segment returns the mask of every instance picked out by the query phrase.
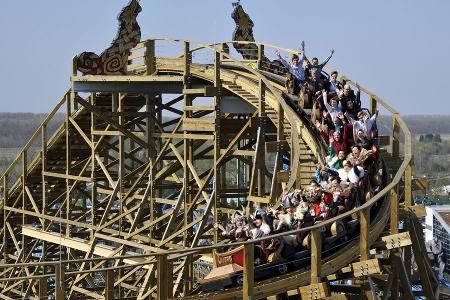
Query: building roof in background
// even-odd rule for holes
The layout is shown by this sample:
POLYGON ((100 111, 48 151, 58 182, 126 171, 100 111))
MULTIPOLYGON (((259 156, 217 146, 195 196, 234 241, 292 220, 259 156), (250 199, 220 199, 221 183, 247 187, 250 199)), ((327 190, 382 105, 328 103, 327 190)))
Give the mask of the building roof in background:
POLYGON ((439 214, 448 226, 450 226, 450 211, 438 211, 439 214))

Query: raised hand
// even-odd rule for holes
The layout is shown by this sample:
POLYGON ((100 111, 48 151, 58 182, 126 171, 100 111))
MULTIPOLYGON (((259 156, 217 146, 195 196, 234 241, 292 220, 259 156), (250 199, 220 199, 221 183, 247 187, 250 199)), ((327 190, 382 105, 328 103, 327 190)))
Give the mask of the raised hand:
POLYGON ((333 49, 331 49, 331 54, 334 54, 335 52, 335 50, 333 49))

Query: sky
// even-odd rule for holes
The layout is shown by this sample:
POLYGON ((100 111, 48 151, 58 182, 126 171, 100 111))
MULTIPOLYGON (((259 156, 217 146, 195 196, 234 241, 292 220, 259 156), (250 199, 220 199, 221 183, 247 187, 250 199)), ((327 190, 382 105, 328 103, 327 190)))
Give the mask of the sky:
MULTIPOLYGON (((387 101, 402 114, 450 114, 450 97, 448 91, 450 63, 450 0, 348 1, 315 0, 311 1, 287 0, 242 0, 241 4, 254 21, 254 34, 257 41, 273 44, 288 48, 298 49, 301 40, 305 40, 307 54, 322 59, 328 56, 330 49, 334 48, 336 52, 329 65, 345 74, 387 101)), ((87 50, 100 53, 109 46, 116 33, 118 25, 116 17, 129 0, 0 0, 0 86, 1 90, 0 112, 49 112, 70 85, 71 57, 87 50)), ((217 0, 140 0, 143 10, 138 18, 143 39, 154 37, 174 37, 209 43, 230 39, 235 26, 230 16, 233 1, 217 0)))

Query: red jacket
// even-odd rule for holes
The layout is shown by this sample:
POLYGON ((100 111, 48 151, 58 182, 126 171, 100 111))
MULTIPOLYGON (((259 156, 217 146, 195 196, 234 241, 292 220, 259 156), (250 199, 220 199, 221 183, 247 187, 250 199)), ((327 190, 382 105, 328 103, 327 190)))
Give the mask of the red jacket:
MULTIPOLYGON (((333 139, 333 143, 332 141, 331 145, 333 148, 336 155, 338 155, 339 151, 344 151, 345 154, 348 154, 350 149, 350 146, 348 142, 349 130, 350 132, 349 126, 348 124, 344 124, 343 127, 343 132, 341 138, 339 142, 333 139)), ((331 138, 332 136, 334 132, 331 132, 331 138)))

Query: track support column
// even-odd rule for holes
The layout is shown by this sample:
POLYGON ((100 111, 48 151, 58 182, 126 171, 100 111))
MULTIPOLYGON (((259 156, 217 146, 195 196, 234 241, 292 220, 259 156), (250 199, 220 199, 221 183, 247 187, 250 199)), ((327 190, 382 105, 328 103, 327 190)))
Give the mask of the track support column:
POLYGON ((245 244, 244 247, 244 262, 243 285, 243 299, 245 299, 252 300, 254 296, 254 245, 252 244, 245 244))
POLYGON ((320 276, 321 278, 321 257, 322 239, 322 235, 320 229, 320 228, 316 229, 311 230, 311 284, 315 284, 320 282, 321 281, 320 276))

